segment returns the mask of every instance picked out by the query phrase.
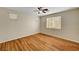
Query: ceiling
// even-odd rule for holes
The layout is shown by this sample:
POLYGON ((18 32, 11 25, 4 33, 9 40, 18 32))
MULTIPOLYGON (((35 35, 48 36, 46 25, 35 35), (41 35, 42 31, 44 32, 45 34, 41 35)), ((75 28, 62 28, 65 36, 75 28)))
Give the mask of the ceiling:
POLYGON ((50 10, 46 13, 43 13, 39 14, 33 10, 37 10, 37 8, 35 7, 6 7, 6 8, 18 11, 28 14, 40 16, 42 16, 55 13, 67 10, 75 8, 73 7, 44 7, 47 8, 50 10))

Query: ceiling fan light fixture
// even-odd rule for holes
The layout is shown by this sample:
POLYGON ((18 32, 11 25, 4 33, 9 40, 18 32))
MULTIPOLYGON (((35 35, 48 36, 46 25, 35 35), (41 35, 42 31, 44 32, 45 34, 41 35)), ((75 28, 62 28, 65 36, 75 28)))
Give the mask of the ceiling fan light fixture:
POLYGON ((36 10, 38 14, 47 13, 49 10, 47 8, 41 7, 37 7, 37 10, 36 10))

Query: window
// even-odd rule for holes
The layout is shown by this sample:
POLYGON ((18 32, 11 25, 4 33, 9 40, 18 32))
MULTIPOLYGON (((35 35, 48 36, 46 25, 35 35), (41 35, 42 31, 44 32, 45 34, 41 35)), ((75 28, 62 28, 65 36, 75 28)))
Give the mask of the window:
POLYGON ((58 16, 54 17, 50 17, 46 19, 46 28, 50 28, 57 29, 61 29, 61 16, 58 16))

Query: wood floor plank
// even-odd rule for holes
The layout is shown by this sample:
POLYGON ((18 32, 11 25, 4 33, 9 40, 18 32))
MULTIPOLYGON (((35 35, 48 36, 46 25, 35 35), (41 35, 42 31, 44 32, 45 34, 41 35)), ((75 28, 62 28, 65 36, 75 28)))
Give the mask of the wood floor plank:
POLYGON ((51 36, 53 37, 39 33, 34 35, 33 35, 26 37, 25 37, 18 39, 10 41, 4 43, 0 43, 0 51, 79 51, 79 43, 75 43, 70 41, 64 40, 60 38, 55 37, 51 36))

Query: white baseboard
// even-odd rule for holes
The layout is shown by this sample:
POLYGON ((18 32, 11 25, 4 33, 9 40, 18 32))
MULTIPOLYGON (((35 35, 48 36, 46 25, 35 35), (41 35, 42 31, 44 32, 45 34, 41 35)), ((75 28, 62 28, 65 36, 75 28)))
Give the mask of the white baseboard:
MULTIPOLYGON (((32 33, 30 34, 26 35, 28 34, 21 35, 23 34, 19 34, 15 37, 5 38, 1 40, 0 39, 0 43, 8 42, 9 41, 18 39, 24 37, 36 34, 38 33, 32 33)), ((10 34, 10 36, 11 36, 11 35, 10 34)), ((9 36, 8 35, 8 37, 9 37, 9 36)))
POLYGON ((69 38, 67 38, 62 36, 51 34, 42 32, 40 33, 46 34, 52 36, 54 36, 60 38, 71 41, 79 43, 79 41, 77 41, 73 39, 72 40, 69 38))
MULTIPOLYGON (((34 33, 26 35, 19 35, 16 37, 15 37, 8 39, 4 39, 0 41, 0 43, 1 43, 9 41, 18 39, 24 37, 36 34, 39 32, 35 33, 34 33)), ((70 40, 72 39, 61 36, 52 34, 41 32, 41 33, 53 36, 64 39, 72 41, 79 43, 79 41, 75 41, 74 39, 70 40)))

